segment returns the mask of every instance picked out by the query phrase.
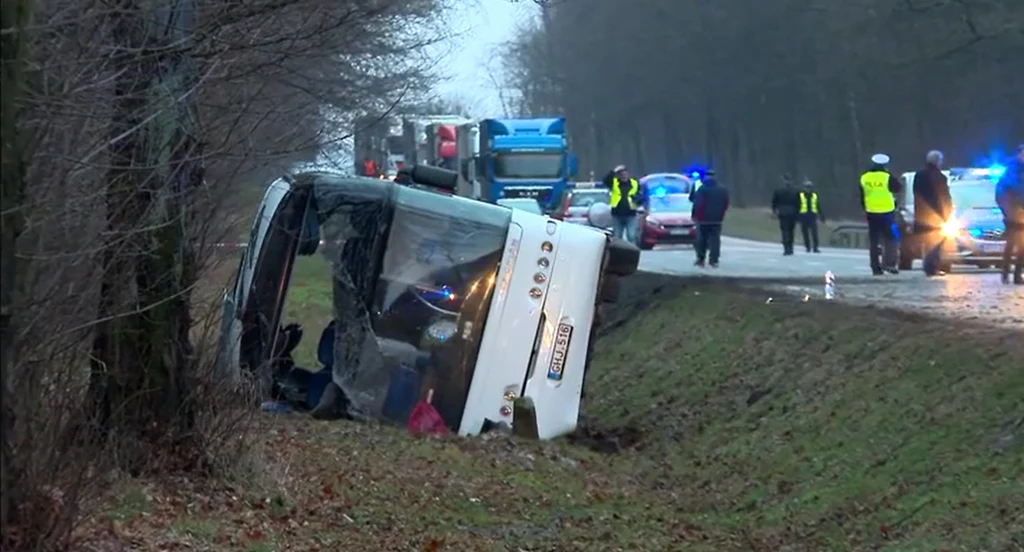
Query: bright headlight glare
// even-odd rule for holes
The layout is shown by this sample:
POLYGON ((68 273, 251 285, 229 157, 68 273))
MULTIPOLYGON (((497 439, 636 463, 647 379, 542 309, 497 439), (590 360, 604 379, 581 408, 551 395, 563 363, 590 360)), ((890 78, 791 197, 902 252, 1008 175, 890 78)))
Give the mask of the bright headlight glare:
POLYGON ((961 228, 959 222, 955 219, 951 219, 943 223, 941 230, 943 237, 954 238, 959 236, 961 228))

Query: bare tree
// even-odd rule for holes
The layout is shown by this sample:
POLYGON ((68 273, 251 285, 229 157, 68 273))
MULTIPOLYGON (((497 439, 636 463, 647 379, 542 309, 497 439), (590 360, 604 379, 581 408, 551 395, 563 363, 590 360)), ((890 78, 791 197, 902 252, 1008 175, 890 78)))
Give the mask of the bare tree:
POLYGON ((199 468, 214 453, 200 437, 206 413, 204 367, 213 361, 193 340, 198 305, 195 292, 210 258, 205 246, 239 210, 247 217, 268 179, 312 157, 348 131, 344 119, 354 112, 379 110, 428 89, 431 68, 422 48, 443 37, 431 28, 445 8, 443 0, 257 1, 209 5, 186 0, 128 0, 76 3, 65 0, 21 0, 3 3, 1 36, 3 61, 2 314, 3 548, 33 551, 67 539, 86 486, 97 484, 113 465, 133 471, 199 468))

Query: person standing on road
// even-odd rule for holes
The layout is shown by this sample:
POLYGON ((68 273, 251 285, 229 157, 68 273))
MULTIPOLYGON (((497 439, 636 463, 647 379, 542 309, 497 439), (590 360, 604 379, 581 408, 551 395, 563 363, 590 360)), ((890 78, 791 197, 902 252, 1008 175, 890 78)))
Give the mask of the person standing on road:
POLYGON ((637 213, 643 204, 643 199, 638 180, 631 177, 625 165, 618 165, 603 178, 602 184, 610 190, 610 204, 613 220, 613 236, 624 239, 635 245, 638 241, 637 213))
POLYGON ((923 269, 927 276, 942 276, 942 253, 945 241, 942 235, 942 226, 952 215, 953 206, 947 178, 942 172, 944 156, 940 151, 934 150, 927 153, 925 167, 915 173, 913 186, 914 208, 914 224, 913 231, 915 239, 919 240, 923 248, 923 269))
POLYGON ((1013 271, 1013 283, 1017 285, 1024 285, 1024 143, 1017 147, 1016 157, 1010 162, 1005 174, 1001 178, 996 187, 996 201, 1002 212, 1004 220, 1006 242, 1003 255, 1002 282, 1010 283, 1010 267, 1011 263, 1015 265, 1013 271))
POLYGON ((799 215, 801 197, 792 177, 786 173, 783 177, 783 186, 774 192, 771 203, 772 216, 778 218, 781 234, 781 239, 784 250, 783 255, 793 255, 793 250, 796 226, 799 215))
POLYGON ((803 189, 800 193, 799 220, 801 227, 804 246, 807 252, 820 253, 819 242, 818 221, 824 223, 825 219, 820 207, 818 193, 815 191, 813 183, 808 179, 804 181, 803 189))
POLYGON ((897 238, 895 230, 895 215, 896 207, 895 196, 900 193, 901 186, 898 180, 890 174, 887 168, 890 159, 888 155, 879 153, 872 156, 870 168, 860 178, 860 192, 861 202, 866 215, 868 226, 870 265, 873 275, 881 275, 887 272, 895 275, 899 272, 896 266, 897 246, 897 238))
POLYGON ((378 170, 375 162, 369 157, 365 157, 362 164, 363 172, 364 176, 376 178, 378 175, 378 170))
POLYGON ((720 257, 722 225, 729 206, 729 194, 727 189, 718 184, 714 170, 708 169, 701 186, 690 194, 690 198, 693 205, 692 211, 693 219, 697 226, 696 258, 695 265, 699 267, 704 267, 706 258, 713 269, 718 267, 720 257))

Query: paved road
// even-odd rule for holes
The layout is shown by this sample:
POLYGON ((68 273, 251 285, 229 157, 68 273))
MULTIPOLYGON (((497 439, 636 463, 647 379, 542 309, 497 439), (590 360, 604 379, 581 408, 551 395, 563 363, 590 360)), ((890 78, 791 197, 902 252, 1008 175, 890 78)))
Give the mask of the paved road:
POLYGON ((769 281, 781 291, 810 296, 811 300, 823 300, 824 273, 830 270, 835 274, 839 298, 846 301, 891 306, 946 316, 950 316, 1024 328, 1024 287, 1001 285, 997 271, 957 266, 953 273, 943 278, 929 279, 919 270, 878 277, 871 276, 866 252, 859 250, 824 248, 820 254, 805 254, 799 247, 796 256, 783 257, 780 245, 724 237, 721 265, 718 269, 693 267, 693 248, 662 248, 642 253, 640 270, 681 275, 703 275, 727 278, 753 278, 769 281))

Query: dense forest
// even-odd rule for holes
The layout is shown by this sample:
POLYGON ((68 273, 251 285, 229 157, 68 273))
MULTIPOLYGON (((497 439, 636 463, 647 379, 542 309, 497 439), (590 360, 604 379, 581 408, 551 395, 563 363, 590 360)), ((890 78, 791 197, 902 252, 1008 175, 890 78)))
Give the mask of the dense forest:
POLYGON ((953 164, 989 162, 1024 139, 1024 3, 1017 0, 775 0, 763 1, 652 0, 630 3, 619 0, 537 0, 541 17, 512 44, 506 60, 509 82, 520 94, 519 110, 524 114, 566 114, 583 174, 592 169, 599 173, 622 161, 634 167, 634 173, 681 170, 691 165, 713 165, 743 205, 763 204, 783 173, 813 179, 823 191, 836 190, 844 200, 853 199, 855 176, 866 167, 870 154, 880 151, 891 155, 895 171, 916 169, 928 148, 942 149, 953 164))

